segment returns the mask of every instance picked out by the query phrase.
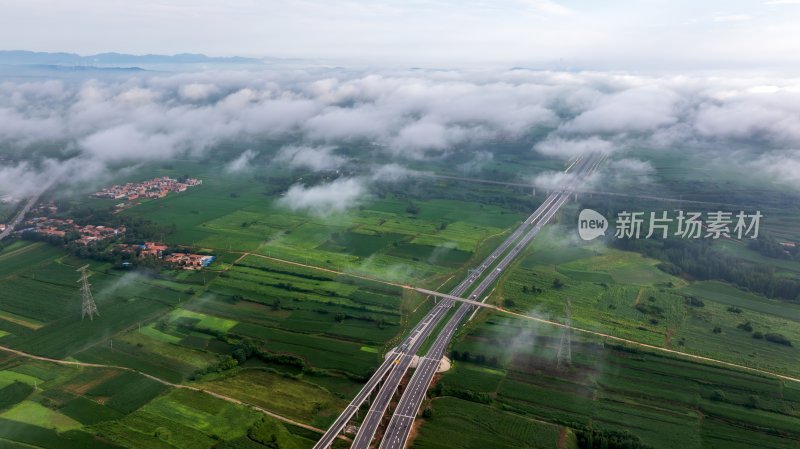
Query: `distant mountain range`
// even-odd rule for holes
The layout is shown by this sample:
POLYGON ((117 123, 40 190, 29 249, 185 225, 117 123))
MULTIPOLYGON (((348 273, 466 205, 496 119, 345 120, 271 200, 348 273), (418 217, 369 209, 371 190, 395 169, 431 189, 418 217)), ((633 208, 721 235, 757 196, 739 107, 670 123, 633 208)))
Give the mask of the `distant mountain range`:
POLYGON ((0 64, 11 65, 74 66, 109 66, 132 65, 167 64, 256 64, 265 61, 261 59, 241 57, 212 57, 201 54, 192 54, 188 53, 172 55, 157 55, 153 54, 141 55, 136 55, 117 53, 103 53, 85 56, 73 53, 61 53, 22 51, 23 50, 4 51, 0 50, 0 64))

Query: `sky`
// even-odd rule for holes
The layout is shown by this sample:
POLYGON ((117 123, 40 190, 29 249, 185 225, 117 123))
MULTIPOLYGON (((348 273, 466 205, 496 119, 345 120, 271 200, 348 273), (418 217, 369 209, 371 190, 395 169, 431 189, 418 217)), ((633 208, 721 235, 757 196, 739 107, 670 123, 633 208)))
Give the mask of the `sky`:
POLYGON ((229 0, 225 1, 193 0, 154 1, 150 0, 72 0, 68 2, 51 0, 0 0, 0 41, 6 49, 73 52, 87 54, 111 51, 140 54, 195 52, 218 56, 244 56, 316 59, 339 63, 435 67, 439 66, 518 65, 562 69, 574 68, 635 70, 746 69, 795 67, 800 53, 800 0, 361 0, 229 0))
MULTIPOLYGON (((800 57, 800 0, 722 1, 443 0, 207 1, 33 0, 0 2, 0 41, 9 49, 73 52, 86 55, 109 51, 138 54, 196 52, 210 55, 301 58, 290 63, 251 68, 217 66, 201 69, 103 72, 44 71, 16 76, 10 68, 0 75, 0 196, 22 197, 37 191, 49 180, 60 179, 64 188, 96 186, 141 164, 188 157, 204 158, 228 141, 253 145, 222 164, 231 177, 270 165, 321 171, 338 169, 352 162, 343 147, 366 144, 387 162, 324 185, 292 185, 283 201, 292 208, 335 214, 364 200, 375 183, 404 179, 415 162, 444 158, 459 151, 466 162, 460 170, 477 174, 494 156, 491 143, 501 139, 526 139, 533 130, 546 131, 529 151, 561 159, 593 151, 610 156, 594 186, 623 184, 619 172, 644 181, 655 172, 650 160, 661 152, 678 152, 690 163, 758 182, 771 181, 800 192, 800 57), (262 138, 293 140, 277 150, 258 144, 262 138)), ((555 171, 527 181, 554 188, 570 180, 555 171)))

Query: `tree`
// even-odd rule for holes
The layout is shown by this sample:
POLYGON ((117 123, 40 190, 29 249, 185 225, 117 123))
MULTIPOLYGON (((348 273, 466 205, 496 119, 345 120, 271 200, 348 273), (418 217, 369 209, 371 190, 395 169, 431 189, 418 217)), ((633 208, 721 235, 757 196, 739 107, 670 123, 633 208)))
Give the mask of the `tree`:
POLYGON ((426 407, 422 414, 423 418, 428 419, 432 419, 434 415, 432 408, 428 407, 426 407))
POLYGON ((554 278, 552 285, 554 289, 560 289, 564 287, 564 285, 563 281, 559 278, 554 278))

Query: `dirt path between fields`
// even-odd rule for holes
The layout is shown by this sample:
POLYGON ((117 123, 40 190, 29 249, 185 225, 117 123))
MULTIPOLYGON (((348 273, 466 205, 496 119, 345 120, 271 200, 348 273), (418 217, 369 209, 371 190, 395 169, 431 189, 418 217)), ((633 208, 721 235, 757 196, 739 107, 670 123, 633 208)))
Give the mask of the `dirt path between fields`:
MULTIPOLYGON (((518 313, 507 310, 498 306, 495 310, 499 312, 517 316, 526 319, 531 320, 564 328, 570 328, 578 332, 589 334, 637 346, 684 357, 698 361, 702 361, 774 377, 781 379, 800 383, 800 378, 793 377, 765 370, 749 367, 731 362, 724 361, 703 356, 695 355, 671 349, 639 342, 592 330, 584 329, 545 319, 518 313)), ((355 274, 342 272, 325 268, 252 253, 243 253, 245 254, 272 260, 283 263, 324 271, 341 275, 351 276, 385 284, 396 286, 407 289, 416 289, 413 286, 381 280, 355 274)), ((640 290, 638 300, 642 293, 640 290)))
POLYGON ((582 333, 589 334, 637 346, 684 357, 694 360, 697 360, 725 366, 769 376, 776 377, 781 379, 800 383, 800 378, 797 378, 764 370, 702 356, 687 353, 631 340, 599 332, 571 326, 541 318, 531 316, 509 311, 504 309, 498 309, 498 311, 530 320, 552 325, 563 328, 568 328, 582 333))
POLYGON ((563 449, 566 439, 567 433, 567 429, 566 427, 562 427, 559 433, 556 449, 563 449))
MULTIPOLYGON (((190 390, 205 393, 227 402, 248 407, 258 411, 266 415, 279 420, 317 433, 324 434, 325 430, 288 418, 258 406, 246 403, 240 400, 208 390, 186 385, 173 383, 157 377, 128 367, 113 365, 98 364, 85 362, 61 360, 35 355, 3 346, 0 346, 0 350, 30 359, 58 364, 94 368, 113 369, 126 371, 136 373, 157 382, 170 387, 190 390)), ((351 441, 351 439, 341 436, 337 437, 346 441, 351 441)))
POLYGON ((634 307, 641 303, 640 302, 641 298, 644 293, 645 290, 644 287, 640 288, 640 289, 633 305, 634 307))

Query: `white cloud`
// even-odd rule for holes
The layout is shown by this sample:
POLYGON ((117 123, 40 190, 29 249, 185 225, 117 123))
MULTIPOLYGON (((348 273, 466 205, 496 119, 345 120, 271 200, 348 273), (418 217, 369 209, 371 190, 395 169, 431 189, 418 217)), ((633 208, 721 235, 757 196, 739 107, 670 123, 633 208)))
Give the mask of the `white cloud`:
POLYGON ((367 190, 362 179, 350 178, 341 178, 329 183, 308 187, 298 184, 291 186, 284 196, 278 203, 295 211, 305 211, 312 215, 324 217, 336 213, 341 213, 358 204, 367 195, 367 190))
POLYGON ((277 162, 287 163, 290 167, 301 168, 307 168, 313 171, 333 170, 342 166, 347 160, 347 159, 332 152, 337 148, 333 146, 311 147, 313 146, 297 146, 292 145, 282 147, 274 159, 277 162))
MULTIPOLYGON (((751 161, 788 148, 800 148, 800 79, 775 76, 651 76, 601 72, 386 70, 313 69, 286 71, 278 70, 152 74, 83 80, 34 82, 0 81, 0 145, 37 162, 51 157, 52 143, 62 144, 66 153, 97 165, 132 166, 144 161, 203 156, 224 141, 252 141, 267 138, 308 144, 284 147, 275 159, 290 165, 314 170, 337 169, 349 161, 334 149, 356 146, 381 153, 388 164, 464 152, 459 160, 475 162, 461 167, 469 170, 492 159, 493 141, 544 136, 533 148, 542 154, 566 158, 589 152, 620 155, 630 148, 664 149, 744 147, 751 161)), ((254 155, 245 152, 229 168, 246 167, 254 155)), ((7 170, 9 179, 19 179, 19 167, 7 170)), ((25 170, 42 170, 42 164, 31 164, 25 170)), ((13 189, 15 182, 4 183, 2 189, 13 189)), ((369 185, 371 175, 366 173, 362 184, 369 185)))
POLYGON ((225 171, 233 174, 243 172, 252 168, 251 164, 256 155, 256 152, 250 149, 246 149, 248 150, 243 151, 239 156, 228 163, 225 168, 225 171))
POLYGON ((538 188, 542 188, 547 190, 572 189, 580 189, 597 184, 599 176, 596 172, 590 175, 578 177, 573 174, 560 171, 548 171, 539 174, 532 178, 531 183, 538 188))
POLYGON ((494 154, 488 151, 476 151, 473 156, 472 159, 457 166, 458 171, 465 175, 472 173, 477 172, 486 165, 494 160, 494 154))
POLYGON ((594 136, 586 139, 566 139, 557 137, 549 138, 535 145, 534 149, 543 155, 554 156, 566 159, 591 153, 609 154, 614 151, 615 147, 612 143, 599 137, 594 136))
POLYGON ((370 178, 372 182, 394 182, 414 176, 419 173, 415 171, 394 163, 389 164, 383 165, 374 170, 370 178))
POLYGON ((763 155, 754 160, 749 161, 745 161, 743 165, 748 169, 755 171, 766 180, 770 182, 777 182, 778 184, 787 185, 796 189, 800 189, 800 150, 791 150, 789 151, 772 153, 763 155))
POLYGON ((674 92, 666 88, 655 86, 646 86, 627 89, 600 97, 591 107, 563 126, 566 131, 585 133, 597 133, 644 132, 653 131, 661 127, 675 123, 678 119, 677 103, 680 97, 674 92))
POLYGON ((135 161, 165 159, 172 158, 181 147, 181 140, 180 134, 160 132, 151 133, 138 129, 132 125, 121 125, 99 131, 84 138, 79 142, 80 147, 84 149, 89 156, 104 161, 135 161))
POLYGON ((180 86, 179 93, 182 98, 191 101, 200 101, 208 99, 212 95, 218 92, 218 88, 214 85, 209 83, 191 83, 180 86))

